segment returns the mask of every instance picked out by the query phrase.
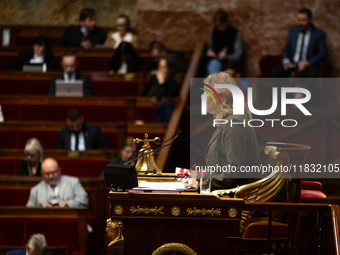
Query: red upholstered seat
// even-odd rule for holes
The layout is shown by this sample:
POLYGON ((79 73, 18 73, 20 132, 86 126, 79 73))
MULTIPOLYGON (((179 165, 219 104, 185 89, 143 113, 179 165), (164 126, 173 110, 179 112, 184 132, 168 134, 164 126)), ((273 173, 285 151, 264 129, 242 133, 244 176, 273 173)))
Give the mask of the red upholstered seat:
POLYGON ((79 251, 80 246, 77 239, 79 234, 78 231, 78 219, 62 218, 27 218, 25 226, 26 230, 25 235, 25 242, 28 240, 29 236, 35 233, 44 233, 48 242, 49 246, 65 246, 69 254, 75 251, 79 251))
POLYGON ((16 131, 10 131, 4 130, 0 132, 0 148, 3 149, 12 149, 17 148, 17 135, 16 131))
POLYGON ((69 159, 65 160, 59 160, 62 174, 80 177, 95 178, 99 176, 100 174, 104 169, 108 162, 107 160, 92 160, 72 159, 69 159))
POLYGON ((18 162, 17 161, 13 159, 5 159, 1 158, 0 161, 0 175, 15 175, 17 170, 18 169, 20 165, 16 163, 18 162))
POLYGON ((2 188, 4 187, 0 188, 0 206, 25 206, 28 200, 30 193, 30 188, 2 188))
POLYGON ((23 246, 26 244, 23 239, 24 227, 24 219, 22 218, 12 218, 8 217, 10 218, 0 218, 0 245, 3 246, 23 246))
POLYGON ((109 80, 96 80, 92 81, 93 92, 93 96, 138 96, 138 83, 135 81, 124 81, 116 82, 118 81, 113 82, 109 80))
POLYGON ((310 181, 303 181, 302 183, 301 198, 301 202, 304 203, 324 203, 327 201, 327 197, 322 191, 322 185, 320 182, 310 181))
POLYGON ((327 197, 323 192, 316 190, 302 190, 301 193, 301 202, 304 203, 326 203, 327 199, 327 197))
POLYGON ((312 181, 302 181, 302 190, 313 190, 322 191, 322 184, 320 182, 312 181))

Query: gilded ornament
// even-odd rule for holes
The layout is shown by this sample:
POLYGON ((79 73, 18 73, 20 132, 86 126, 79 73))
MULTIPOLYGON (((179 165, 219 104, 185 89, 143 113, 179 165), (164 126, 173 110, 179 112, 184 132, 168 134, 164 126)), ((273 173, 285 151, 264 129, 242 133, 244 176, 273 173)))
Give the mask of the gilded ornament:
POLYGON ((114 213, 118 215, 121 215, 123 212, 123 206, 119 205, 116 205, 114 208, 114 213))
POLYGON ((233 218, 234 217, 237 215, 237 209, 232 207, 230 209, 229 207, 228 214, 229 216, 233 218))
POLYGON ((191 208, 187 208, 187 214, 190 215, 196 216, 196 214, 200 214, 204 216, 208 214, 209 215, 213 216, 215 215, 219 216, 221 214, 221 210, 219 208, 215 209, 213 208, 210 210, 204 209, 206 208, 198 209, 195 207, 193 209, 191 208))
POLYGON ((171 214, 174 216, 178 216, 180 213, 180 208, 176 206, 173 206, 171 209, 171 214))
POLYGON ((135 214, 136 212, 136 214, 143 213, 148 214, 152 213, 156 215, 159 214, 163 214, 163 207, 164 206, 160 207, 155 206, 155 208, 147 208, 149 207, 144 208, 140 208, 140 206, 134 207, 133 205, 130 210, 131 214, 135 214))

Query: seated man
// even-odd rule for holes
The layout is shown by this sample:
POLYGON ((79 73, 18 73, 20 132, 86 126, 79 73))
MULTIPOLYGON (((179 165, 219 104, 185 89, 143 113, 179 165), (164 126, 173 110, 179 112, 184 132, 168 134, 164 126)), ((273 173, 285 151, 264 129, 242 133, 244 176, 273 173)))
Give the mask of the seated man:
POLYGON ((59 131, 58 136, 58 149, 77 150, 81 151, 88 150, 109 150, 109 145, 108 140, 99 127, 91 124, 84 123, 82 113, 77 109, 73 108, 68 111, 67 116, 67 126, 59 131))
POLYGON ((303 8, 297 14, 298 25, 291 28, 288 37, 283 53, 282 65, 272 70, 271 75, 273 77, 285 77, 294 76, 291 71, 297 72, 295 76, 304 77, 319 77, 319 62, 322 61, 326 54, 325 37, 325 33, 316 27, 311 23, 312 19, 312 14, 309 9, 303 8))
POLYGON ((88 206, 88 199, 87 194, 81 185, 79 179, 75 177, 65 176, 61 176, 59 167, 57 161, 51 158, 48 158, 43 161, 41 171, 42 176, 43 180, 36 185, 31 189, 30 196, 26 206, 29 207, 59 207, 82 208, 88 206))
POLYGON ((83 80, 83 92, 84 96, 91 96, 92 94, 92 89, 89 78, 86 76, 77 72, 76 71, 78 63, 77 59, 75 54, 71 52, 67 52, 62 56, 61 66, 64 71, 64 72, 52 78, 49 87, 49 95, 53 95, 54 96, 56 92, 56 80, 65 80, 66 83, 68 81, 83 80))
POLYGON ((242 41, 240 32, 229 23, 229 19, 228 14, 224 11, 220 9, 215 13, 213 18, 214 26, 210 29, 210 33, 208 41, 208 48, 206 54, 207 58, 208 56, 207 73, 208 75, 219 72, 225 69, 226 65, 232 63, 236 72, 236 67, 238 67, 243 53, 242 41))
POLYGON ((163 57, 169 54, 173 55, 177 58, 178 66, 179 64, 178 71, 179 73, 184 74, 186 73, 186 64, 184 55, 180 52, 174 51, 168 49, 161 43, 157 41, 154 41, 150 43, 149 49, 148 68, 148 72, 153 73, 153 74, 157 73, 158 69, 159 60, 163 57))
POLYGON ((8 251, 6 255, 50 255, 50 254, 46 252, 47 246, 47 244, 45 236, 43 234, 37 233, 39 234, 35 234, 31 235, 27 242, 26 247, 26 249, 8 251))
POLYGON ((58 43, 58 47, 81 47, 85 49, 91 48, 98 44, 103 44, 106 39, 106 33, 100 29, 96 27, 96 14, 94 9, 86 8, 81 11, 79 19, 80 25, 78 26, 70 26, 66 28, 62 37, 58 43))
POLYGON ((174 107, 173 103, 168 99, 166 98, 164 89, 162 87, 158 86, 154 86, 148 95, 150 97, 150 101, 154 108, 154 114, 153 118, 152 123, 165 124, 169 123, 169 122, 171 118, 174 107))

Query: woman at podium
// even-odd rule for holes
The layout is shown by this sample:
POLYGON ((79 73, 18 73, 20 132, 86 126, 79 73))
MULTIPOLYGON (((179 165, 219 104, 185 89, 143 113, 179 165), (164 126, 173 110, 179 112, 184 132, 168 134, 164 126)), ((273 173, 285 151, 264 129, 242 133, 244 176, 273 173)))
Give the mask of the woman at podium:
MULTIPOLYGON (((206 112, 213 115, 216 129, 211 139, 206 148, 205 155, 205 160, 206 164, 204 170, 210 175, 211 181, 211 190, 235 188, 238 185, 242 185, 254 181, 254 174, 249 179, 249 173, 241 173, 241 167, 247 166, 260 165, 260 159, 258 145, 256 135, 253 128, 247 122, 253 118, 246 104, 244 104, 244 115, 236 115, 233 113, 236 102, 233 102, 233 94, 228 88, 215 88, 215 84, 227 84, 237 87, 237 85, 232 77, 227 72, 220 72, 209 75, 203 82, 205 91, 203 95, 206 99, 206 112), (208 170, 214 169, 213 172, 208 170)), ((191 187, 198 189, 199 185, 199 181, 194 178, 189 178, 184 181, 184 186, 191 187)))

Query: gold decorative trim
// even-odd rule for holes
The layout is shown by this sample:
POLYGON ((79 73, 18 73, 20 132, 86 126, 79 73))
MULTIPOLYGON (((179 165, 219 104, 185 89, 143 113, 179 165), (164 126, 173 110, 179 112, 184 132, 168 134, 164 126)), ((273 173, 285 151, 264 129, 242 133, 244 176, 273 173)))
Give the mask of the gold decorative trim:
POLYGON ((162 209, 163 211, 163 206, 159 207, 159 209, 156 205, 155 208, 150 208, 146 207, 144 208, 140 208, 140 206, 137 206, 137 208, 133 206, 132 205, 130 211, 132 215, 133 214, 137 213, 135 214, 143 213, 147 214, 154 213, 156 216, 159 212, 159 214, 163 214, 162 209))
POLYGON ((232 218, 236 217, 237 213, 237 209, 232 207, 230 209, 229 207, 228 214, 231 218, 232 218))
POLYGON ((106 231, 108 236, 110 239, 111 240, 108 246, 108 247, 113 246, 115 246, 119 241, 123 241, 124 239, 123 234, 123 230, 124 226, 123 225, 123 221, 121 220, 116 219, 112 220, 110 217, 109 219, 107 219, 106 231))
POLYGON ((171 214, 174 216, 178 216, 180 213, 180 208, 177 206, 173 206, 171 209, 171 214))
POLYGON ((119 205, 116 205, 114 208, 114 213, 118 215, 121 215, 123 212, 123 206, 119 205))
POLYGON ((196 214, 200 214, 204 216, 208 214, 209 215, 213 216, 215 215, 219 216, 221 213, 221 211, 218 207, 215 211, 213 207, 211 210, 204 209, 206 208, 198 209, 195 207, 193 208, 195 209, 187 208, 187 214, 190 215, 196 216, 196 214))
POLYGON ((185 244, 177 243, 168 243, 166 244, 165 244, 156 249, 152 254, 153 255, 159 255, 166 254, 172 252, 179 252, 183 254, 190 255, 197 255, 197 253, 192 249, 186 245, 185 244))

